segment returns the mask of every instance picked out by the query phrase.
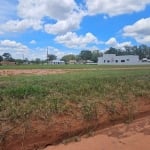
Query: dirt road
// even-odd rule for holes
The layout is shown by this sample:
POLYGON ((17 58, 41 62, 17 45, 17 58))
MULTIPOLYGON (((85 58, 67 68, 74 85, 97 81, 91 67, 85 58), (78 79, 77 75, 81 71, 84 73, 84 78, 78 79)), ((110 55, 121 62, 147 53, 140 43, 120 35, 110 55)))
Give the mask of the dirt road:
POLYGON ((56 74, 62 74, 70 72, 84 71, 87 70, 98 70, 96 69, 101 70, 132 70, 145 69, 149 69, 149 66, 145 67, 141 66, 142 67, 122 67, 112 68, 114 67, 110 68, 90 68, 74 69, 4 69, 0 70, 0 76, 7 76, 22 75, 41 75, 56 74))
POLYGON ((0 76, 6 76, 21 75, 41 75, 56 74, 60 74, 68 72, 67 70, 59 69, 3 69, 5 70, 0 70, 0 76))
POLYGON ((52 146, 48 147, 45 149, 43 150, 149 150, 150 148, 150 116, 148 116, 141 119, 138 119, 133 122, 130 124, 121 124, 114 126, 110 128, 105 129, 101 131, 97 131, 93 136, 88 138, 82 137, 80 142, 73 142, 66 144, 67 145, 61 144, 56 146, 52 146))

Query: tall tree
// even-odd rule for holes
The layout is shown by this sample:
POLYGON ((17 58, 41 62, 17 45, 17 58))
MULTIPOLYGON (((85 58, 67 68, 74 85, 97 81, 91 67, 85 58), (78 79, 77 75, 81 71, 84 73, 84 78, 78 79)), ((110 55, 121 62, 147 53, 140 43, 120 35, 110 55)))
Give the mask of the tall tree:
POLYGON ((23 64, 24 60, 20 59, 15 59, 16 64, 23 64))
POLYGON ((3 57, 1 55, 0 58, 0 62, 3 61, 3 57))
POLYGON ((98 57, 102 56, 102 52, 101 54, 99 50, 95 50, 93 51, 92 52, 92 56, 91 60, 95 62, 95 64, 98 60, 98 57))
POLYGON ((63 56, 61 60, 65 61, 65 63, 67 63, 71 60, 76 60, 76 56, 72 54, 67 55, 63 56))
POLYGON ((2 55, 4 58, 4 60, 10 61, 14 60, 13 59, 10 53, 5 53, 2 55))
POLYGON ((117 55, 118 54, 118 50, 116 48, 110 47, 109 50, 106 51, 105 54, 116 54, 117 55))
POLYGON ((36 64, 40 64, 41 62, 40 58, 36 58, 35 61, 36 64))
POLYGON ((57 59, 57 56, 56 56, 52 54, 48 54, 47 59, 48 57, 48 61, 52 61, 57 59))
POLYGON ((141 58, 146 58, 150 57, 150 47, 147 46, 143 44, 139 46, 140 59, 141 58))
POLYGON ((92 52, 88 50, 82 50, 80 53, 80 55, 81 59, 86 61, 87 60, 91 60, 92 58, 92 52))
POLYGON ((150 47, 149 47, 145 45, 140 45, 139 47, 135 46, 125 46, 123 51, 119 49, 113 48, 112 47, 108 50, 104 53, 106 54, 110 54, 123 55, 138 55, 140 60, 143 58, 150 58, 150 47))
POLYGON ((80 55, 76 55, 76 61, 79 62, 82 60, 81 56, 80 55))

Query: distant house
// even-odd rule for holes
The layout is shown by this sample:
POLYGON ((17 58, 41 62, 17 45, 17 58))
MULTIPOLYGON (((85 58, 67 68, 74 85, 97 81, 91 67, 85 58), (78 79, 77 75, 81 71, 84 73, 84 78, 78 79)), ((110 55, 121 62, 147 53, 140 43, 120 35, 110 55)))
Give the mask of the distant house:
POLYGON ((77 64, 77 61, 75 60, 69 60, 68 64, 77 64))
POLYGON ((117 56, 114 54, 104 54, 103 56, 98 58, 98 64, 109 65, 123 65, 121 64, 128 65, 135 65, 140 63, 139 58, 139 56, 137 55, 131 55, 117 56))
POLYGON ((51 65, 58 64, 65 64, 65 62, 60 60, 51 60, 53 61, 49 61, 48 64, 53 64, 51 65))
POLYGON ((1 61, 0 64, 1 65, 16 65, 16 62, 5 61, 1 61))
POLYGON ((86 64, 97 64, 93 62, 94 61, 88 60, 87 59, 86 64))
POLYGON ((22 63, 25 65, 30 64, 30 62, 28 61, 22 63))
POLYGON ((143 57, 142 62, 150 62, 150 59, 146 58, 144 58, 143 57))

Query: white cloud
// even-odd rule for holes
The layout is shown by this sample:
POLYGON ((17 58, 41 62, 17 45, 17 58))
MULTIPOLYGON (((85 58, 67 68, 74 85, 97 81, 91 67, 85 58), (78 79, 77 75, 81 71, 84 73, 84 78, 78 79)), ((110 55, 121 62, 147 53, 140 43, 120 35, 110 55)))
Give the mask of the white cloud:
POLYGON ((84 13, 79 7, 76 3, 75 0, 60 0, 49 0, 19 0, 18 3, 17 10, 17 14, 19 18, 18 20, 9 20, 2 24, 0 24, 0 32, 1 34, 7 32, 18 32, 23 31, 29 28, 31 28, 35 30, 40 30, 44 29, 47 33, 54 34, 60 34, 77 29, 79 26, 82 19, 85 14, 84 13), (51 21, 52 19, 54 23, 50 23, 51 21), (49 19, 46 20, 45 21, 45 17, 49 19))
POLYGON ((36 44, 36 41, 35 40, 31 40, 30 43, 31 44, 36 44))
POLYGON ((48 2, 46 3, 48 4, 46 8, 47 12, 51 19, 52 18, 58 20, 63 20, 70 17, 70 13, 71 15, 74 11, 75 9, 76 11, 79 10, 77 5, 74 0, 61 0, 61 3, 60 0, 51 0, 51 2, 49 2, 49 0, 47 0, 48 2))
POLYGON ((0 43, 0 55, 1 55, 6 52, 10 53, 11 54, 13 58, 20 58, 22 59, 24 55, 24 58, 29 58, 27 59, 32 60, 38 58, 42 59, 42 60, 46 59, 47 53, 47 49, 48 47, 49 54, 53 54, 57 56, 57 58, 61 58, 63 56, 67 54, 67 53, 64 52, 54 47, 50 46, 49 46, 46 48, 36 47, 38 48, 31 49, 27 46, 19 42, 8 40, 1 40, 0 43))
POLYGON ((42 28, 41 26, 41 22, 39 21, 38 23, 37 20, 31 20, 33 19, 28 20, 26 19, 24 20, 11 20, 5 23, 6 24, 1 24, 0 26, 0 30, 1 34, 4 34, 5 32, 9 33, 10 32, 20 32, 25 30, 29 28, 33 28, 34 30, 38 30, 42 28))
POLYGON ((104 19, 107 19, 107 16, 112 16, 129 13, 135 12, 143 10, 146 6, 146 5, 150 4, 150 0, 125 0, 127 1, 117 0, 114 1, 110 0, 86 0, 86 2, 81 5, 77 4, 75 0, 20 0, 16 1, 13 5, 10 0, 3 0, 1 5, 0 8, 0 20, 3 20, 0 25, 0 34, 4 33, 15 32, 19 32, 31 28, 35 30, 43 30, 48 33, 51 34, 65 34, 65 33, 74 31, 80 27, 80 24, 84 16, 88 15, 104 14, 104 19), (8 19, 11 15, 12 14, 16 17, 14 17, 10 20, 8 19), (88 13, 86 12, 84 7, 88 7, 87 8, 88 13), (15 12, 18 16, 14 15, 15 12), (13 18, 17 18, 18 19, 13 19, 13 18), (86 4, 86 6, 82 5, 86 4))
POLYGON ((70 15, 74 10, 74 9, 78 9, 78 8, 74 0, 61 0, 61 3, 60 0, 25 0, 19 0, 18 11, 18 13, 21 18, 35 18, 40 20, 41 19, 45 16, 47 16, 53 19, 58 20, 62 20, 68 18, 70 15))
POLYGON ((53 54, 57 56, 58 59, 63 57, 63 56, 67 54, 59 49, 49 46, 48 47, 49 54, 53 54))
POLYGON ((86 47, 87 50, 91 50, 92 51, 96 50, 100 50, 100 48, 94 45, 95 46, 90 46, 86 47))
POLYGON ((49 46, 46 48, 38 47, 34 49, 33 48, 27 56, 30 60, 33 59, 39 58, 43 60, 46 59, 47 59, 47 50, 48 48, 48 53, 51 54, 56 55, 58 59, 61 58, 63 58, 61 57, 65 55, 68 53, 66 53, 61 50, 51 46, 49 46))
POLYGON ((80 13, 75 12, 71 14, 70 15, 67 19, 63 20, 59 20, 54 24, 47 24, 43 27, 45 27, 45 31, 48 33, 53 34, 63 34, 69 32, 67 31, 72 31, 79 28, 80 24, 80 23, 82 19, 85 14, 85 13, 81 11, 80 13))
POLYGON ((86 5, 90 15, 103 14, 108 14, 110 16, 114 16, 118 15, 131 13, 133 12, 137 12, 145 9, 146 5, 149 4, 150 4, 150 0, 86 0, 86 5))
POLYGON ((123 42, 121 43, 117 42, 117 40, 113 37, 109 39, 105 44, 109 46, 110 47, 117 48, 124 49, 125 46, 131 46, 132 45, 131 42, 123 42))
POLYGON ((30 19, 28 18, 32 19, 39 20, 45 15, 45 0, 43 0, 43 4, 41 0, 29 0, 23 1, 25 0, 19 0, 18 6, 17 8, 18 12, 18 16, 23 19, 30 19))
POLYGON ((0 50, 12 50, 20 52, 26 52, 30 49, 25 45, 24 45, 21 43, 14 41, 7 40, 4 40, 0 41, 0 50))
POLYGON ((16 10, 15 3, 11 1, 7 0, 1 0, 0 3, 0 23, 2 23, 6 21, 15 16, 16 10))
POLYGON ((99 43, 97 38, 91 33, 86 33, 86 35, 82 36, 83 35, 79 36, 75 33, 73 32, 68 32, 67 34, 59 36, 58 35, 55 39, 56 42, 64 45, 69 48, 84 48, 89 44, 94 43, 92 44, 97 44, 99 43))
POLYGON ((14 58, 15 57, 21 56, 22 58, 22 54, 26 54, 29 53, 30 49, 25 45, 19 42, 8 40, 1 40, 0 43, 0 53, 3 54, 4 52, 8 52, 12 54, 14 58))
POLYGON ((136 22, 132 25, 125 26, 123 29, 123 33, 124 31, 123 35, 126 36, 134 38, 137 42, 144 44, 150 44, 150 18, 146 18, 144 19, 145 18, 141 19, 136 22))

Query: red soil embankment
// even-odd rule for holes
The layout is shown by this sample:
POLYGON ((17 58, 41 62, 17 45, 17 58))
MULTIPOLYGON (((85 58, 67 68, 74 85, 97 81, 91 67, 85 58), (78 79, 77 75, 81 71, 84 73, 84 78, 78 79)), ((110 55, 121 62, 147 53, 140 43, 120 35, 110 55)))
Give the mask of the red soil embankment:
POLYGON ((146 117, 141 118, 134 121, 130 124, 119 124, 109 128, 104 129, 104 130, 95 132, 93 136, 88 138, 82 137, 80 142, 73 142, 69 143, 66 145, 62 144, 55 146, 50 146, 43 150, 149 150, 150 148, 150 116, 146 116, 146 117))
MULTIPOLYGON (((40 148, 44 148, 48 146, 49 145, 55 144, 63 141, 64 139, 76 136, 80 136, 92 131, 94 131, 108 127, 112 126, 112 125, 126 121, 130 119, 131 119, 128 113, 123 110, 116 116, 114 118, 110 117, 110 113, 107 113, 106 111, 97 118, 89 121, 87 121, 82 118, 80 113, 77 113, 77 110, 71 110, 75 112, 76 112, 77 116, 75 116, 71 114, 56 115, 51 118, 51 120, 30 119, 21 123, 15 124, 15 126, 12 125, 14 124, 8 124, 7 121, 2 121, 1 128, 0 127, 1 135, 1 139, 0 148, 3 150, 39 150, 40 148)), ((142 99, 144 100, 139 100, 135 101, 134 105, 136 105, 136 112, 134 112, 134 119, 141 117, 150 115, 150 100, 146 100, 142 99)), ((117 130, 112 133, 114 134, 118 134, 117 130)))

